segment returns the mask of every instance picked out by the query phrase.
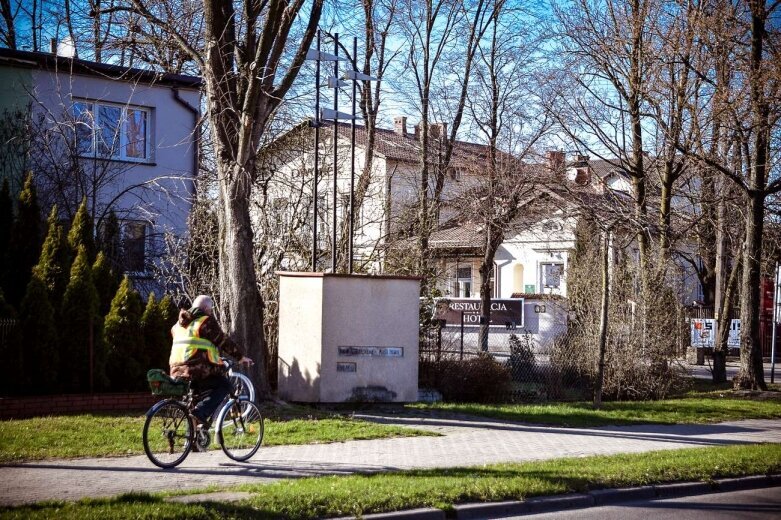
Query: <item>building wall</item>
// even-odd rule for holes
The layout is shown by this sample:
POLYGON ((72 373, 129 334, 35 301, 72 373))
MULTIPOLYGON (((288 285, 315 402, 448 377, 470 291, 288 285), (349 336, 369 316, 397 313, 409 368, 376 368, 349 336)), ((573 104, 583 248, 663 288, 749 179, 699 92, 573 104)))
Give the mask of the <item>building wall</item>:
MULTIPOLYGON (((177 234, 185 233, 196 169, 194 128, 195 116, 174 99, 174 93, 169 87, 111 80, 97 77, 33 70, 33 114, 40 114, 52 125, 73 119, 71 113, 74 99, 132 105, 150 109, 149 121, 151 144, 150 160, 144 163, 109 160, 109 167, 122 174, 100 194, 100 201, 104 204, 114 201, 115 207, 127 217, 148 220, 157 230, 169 230, 177 234)), ((182 89, 179 95, 195 108, 200 108, 200 95, 196 90, 182 89)), ((106 160, 85 158, 82 162, 85 168, 105 168, 106 160)))
MULTIPOLYGON (((27 112, 29 100, 25 93, 32 91, 33 81, 31 70, 27 69, 7 67, 0 67, 0 119, 3 126, 10 125, 16 113, 21 112, 27 112)), ((4 179, 8 179, 10 188, 14 197, 22 187, 15 181, 23 177, 24 152, 12 143, 0 142, 0 182, 4 179)))

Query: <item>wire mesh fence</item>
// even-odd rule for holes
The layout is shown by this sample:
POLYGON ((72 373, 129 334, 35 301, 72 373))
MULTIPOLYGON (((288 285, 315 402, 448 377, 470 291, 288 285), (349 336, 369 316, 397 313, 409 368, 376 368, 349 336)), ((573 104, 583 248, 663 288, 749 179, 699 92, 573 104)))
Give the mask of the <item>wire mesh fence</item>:
POLYGON ((18 324, 17 320, 8 318, 0 318, 0 346, 6 346, 7 342, 10 342, 12 335, 16 330, 17 324, 18 324))
POLYGON ((591 392, 590 382, 573 372, 571 368, 575 363, 565 358, 571 350, 564 347, 569 339, 566 312, 550 308, 529 319, 523 326, 487 327, 487 338, 481 338, 480 326, 449 326, 437 321, 422 328, 420 351, 420 387, 438 390, 446 400, 511 401, 536 401, 552 399, 587 399, 591 392))

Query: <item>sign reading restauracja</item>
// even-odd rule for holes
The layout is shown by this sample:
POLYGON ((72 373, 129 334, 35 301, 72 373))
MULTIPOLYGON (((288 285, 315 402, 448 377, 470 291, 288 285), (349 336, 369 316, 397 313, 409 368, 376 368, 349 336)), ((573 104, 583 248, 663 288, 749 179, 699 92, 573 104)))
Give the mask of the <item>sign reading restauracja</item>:
MULTIPOLYGON (((462 314, 464 325, 471 326, 479 325, 482 308, 482 303, 480 299, 462 298, 437 299, 434 315, 434 319, 445 320, 445 326, 461 326, 462 314)), ((524 326, 524 298, 514 298, 512 299, 492 299, 489 325, 493 327, 503 327, 507 329, 513 329, 524 326)))

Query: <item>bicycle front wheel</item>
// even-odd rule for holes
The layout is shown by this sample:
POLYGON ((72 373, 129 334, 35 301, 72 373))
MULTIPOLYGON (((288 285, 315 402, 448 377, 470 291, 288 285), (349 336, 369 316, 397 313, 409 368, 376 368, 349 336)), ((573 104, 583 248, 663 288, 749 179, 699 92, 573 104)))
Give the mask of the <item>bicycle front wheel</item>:
POLYGON ((248 460, 257 452, 262 442, 264 433, 264 420, 259 408, 252 402, 243 397, 238 399, 230 399, 221 410, 217 420, 217 438, 224 453, 233 460, 241 462, 248 460))
POLYGON ((239 397, 247 397, 249 401, 255 402, 255 389, 250 379, 245 375, 239 372, 231 371, 229 375, 229 378, 234 390, 235 395, 239 397))
POLYGON ((172 468, 181 463, 187 456, 192 448, 193 428, 187 409, 180 402, 169 400, 153 407, 148 414, 143 428, 143 445, 148 458, 156 465, 162 468, 172 468))

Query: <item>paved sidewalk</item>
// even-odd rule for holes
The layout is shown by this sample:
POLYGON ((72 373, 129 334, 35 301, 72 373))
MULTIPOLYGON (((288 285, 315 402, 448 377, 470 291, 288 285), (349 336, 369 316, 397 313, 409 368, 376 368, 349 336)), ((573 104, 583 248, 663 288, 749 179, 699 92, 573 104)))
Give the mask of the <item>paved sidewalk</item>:
POLYGON ((558 428, 488 420, 434 418, 363 416, 373 420, 434 430, 443 433, 442 437, 420 437, 348 442, 330 444, 263 448, 249 463, 236 463, 227 459, 220 450, 193 454, 177 469, 164 471, 153 466, 144 455, 122 458, 85 459, 46 461, 0 467, 0 505, 22 504, 52 499, 74 500, 84 497, 112 496, 132 491, 147 492, 188 489, 249 483, 268 483, 285 478, 423 468, 468 466, 499 462, 538 460, 574 456, 581 456, 760 442, 781 442, 781 420, 752 420, 706 425, 649 425, 594 428, 558 428))

